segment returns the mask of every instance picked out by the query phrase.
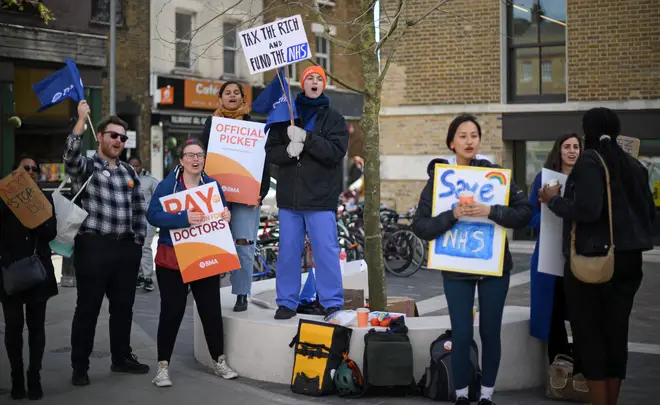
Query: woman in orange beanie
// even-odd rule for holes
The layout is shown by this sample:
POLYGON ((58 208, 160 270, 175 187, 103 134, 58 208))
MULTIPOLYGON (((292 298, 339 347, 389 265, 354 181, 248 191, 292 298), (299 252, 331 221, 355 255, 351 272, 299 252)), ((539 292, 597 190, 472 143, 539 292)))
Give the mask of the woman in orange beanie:
POLYGON ((266 146, 267 161, 278 166, 277 203, 279 208, 280 242, 276 276, 277 304, 276 319, 289 319, 296 315, 301 287, 301 257, 304 248, 305 234, 309 235, 316 263, 316 276, 318 297, 327 315, 343 308, 343 290, 337 236, 336 211, 341 190, 342 163, 348 147, 348 131, 344 117, 337 111, 329 106, 329 100, 323 93, 327 83, 326 75, 321 67, 311 66, 302 73, 301 80, 302 91, 294 101, 298 116, 293 126, 287 122, 274 124, 270 129, 266 146))

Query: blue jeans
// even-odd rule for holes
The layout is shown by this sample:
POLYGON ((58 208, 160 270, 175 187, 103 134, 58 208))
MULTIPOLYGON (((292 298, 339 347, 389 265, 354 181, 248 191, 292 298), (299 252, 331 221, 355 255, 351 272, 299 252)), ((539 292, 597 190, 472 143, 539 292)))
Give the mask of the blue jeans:
POLYGON ((249 206, 238 203, 233 203, 231 211, 232 215, 230 226, 234 240, 237 241, 243 239, 249 242, 246 245, 236 244, 236 248, 241 266, 241 268, 231 272, 230 278, 232 286, 232 293, 236 295, 249 295, 251 291, 255 247, 260 221, 260 206, 249 206))
POLYGON ((337 307, 342 308, 344 295, 340 265, 336 218, 334 211, 300 211, 284 209, 279 209, 280 238, 279 252, 276 270, 276 279, 277 305, 286 307, 295 311, 298 307, 301 288, 302 256, 304 249, 306 232, 309 236, 315 264, 315 269, 317 292, 321 305, 325 308, 337 307))
POLYGON ((482 385, 486 387, 494 387, 499 367, 501 354, 501 342, 500 338, 503 310, 509 286, 510 274, 506 272, 500 277, 488 277, 478 280, 451 279, 443 276, 444 287, 452 328, 452 351, 451 362, 454 379, 454 386, 457 390, 468 387, 470 370, 470 346, 473 339, 473 312, 475 289, 478 285, 479 299, 479 332, 482 343, 482 385))

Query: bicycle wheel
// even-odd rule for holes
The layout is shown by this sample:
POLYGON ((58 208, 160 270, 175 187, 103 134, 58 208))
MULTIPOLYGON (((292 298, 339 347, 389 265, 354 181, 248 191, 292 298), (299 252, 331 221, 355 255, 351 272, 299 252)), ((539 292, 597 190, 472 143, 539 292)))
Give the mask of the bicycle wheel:
POLYGON ((385 269, 391 274, 398 277, 408 277, 415 273, 422 267, 425 253, 423 243, 411 230, 399 230, 391 234, 384 243, 383 254, 385 269))

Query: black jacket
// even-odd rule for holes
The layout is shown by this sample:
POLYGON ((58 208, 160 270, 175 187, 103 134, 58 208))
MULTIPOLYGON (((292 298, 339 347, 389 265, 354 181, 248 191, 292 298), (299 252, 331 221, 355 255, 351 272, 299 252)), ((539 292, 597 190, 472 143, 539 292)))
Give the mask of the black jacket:
MULTIPOLYGON (((610 240, 605 171, 596 152, 592 150, 585 150, 576 163, 567 180, 564 197, 555 197, 548 203, 548 208, 564 220, 563 233, 563 252, 566 257, 570 257, 570 234, 573 222, 577 220, 576 233, 576 251, 582 255, 604 255, 609 248, 610 240)), ((618 175, 610 174, 615 251, 643 251, 653 249, 652 236, 652 226, 656 213, 653 197, 649 186, 647 169, 633 157, 624 152, 621 157, 628 160, 625 166, 629 168, 623 175, 626 182, 634 182, 625 187, 618 175), (630 189, 638 190, 630 196, 630 189)))
MULTIPOLYGON (((260 190, 260 195, 261 201, 265 198, 270 188, 270 179, 271 179, 269 163, 267 159, 265 160, 261 183, 260 190)), ((206 119, 205 123, 204 128, 200 136, 199 140, 204 146, 205 150, 208 150, 208 145, 209 141, 212 122, 213 114, 206 119)), ((247 115, 242 119, 245 121, 252 121, 251 117, 247 115)), ((259 205, 263 205, 260 201, 259 205)))
POLYGON ((48 243, 55 238, 57 233, 57 225, 52 198, 48 193, 46 197, 53 206, 53 216, 35 229, 26 228, 4 202, 0 200, 0 262, 3 267, 11 264, 16 261, 30 256, 34 253, 36 236, 36 251, 47 273, 46 281, 26 291, 8 297, 4 289, 2 277, 0 275, 0 302, 7 302, 16 300, 23 303, 32 303, 45 302, 50 298, 58 294, 58 289, 51 257, 51 250, 48 243))
MULTIPOLYGON (((298 159, 289 157, 286 148, 290 141, 287 132, 288 122, 274 124, 270 129, 266 146, 267 156, 268 161, 278 166, 277 197, 277 204, 280 209, 309 210, 336 210, 342 185, 342 161, 346 154, 348 146, 348 134, 347 127, 344 117, 337 111, 329 107, 321 107, 317 117, 314 131, 308 131, 303 150, 298 159)), ((298 119, 296 125, 303 127, 298 119)))
MULTIPOLYGON (((413 217, 412 230, 419 237, 424 240, 430 241, 438 238, 451 229, 457 221, 452 210, 447 210, 434 217, 432 215, 435 164, 447 164, 448 160, 440 159, 432 159, 427 168, 429 179, 421 194, 417 209, 413 217)), ((493 205, 488 219, 505 228, 520 229, 526 227, 532 216, 532 208, 524 194, 517 185, 512 182, 510 183, 509 206, 493 205)), ((503 267, 503 272, 509 272, 513 267, 513 262, 507 238, 505 246, 505 253, 503 267)), ((491 163, 487 160, 473 159, 470 166, 499 168, 500 166, 491 163)), ((475 278, 474 275, 451 272, 443 272, 445 276, 453 278, 464 278, 468 279, 475 278)))

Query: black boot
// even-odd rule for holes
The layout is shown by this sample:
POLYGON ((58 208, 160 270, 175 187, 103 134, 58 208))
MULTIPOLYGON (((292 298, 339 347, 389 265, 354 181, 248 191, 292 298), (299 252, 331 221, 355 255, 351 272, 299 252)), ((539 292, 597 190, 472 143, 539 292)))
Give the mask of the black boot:
POLYGON ((27 395, 30 400, 40 400, 43 396, 43 392, 42 387, 40 381, 40 372, 36 371, 28 370, 27 375, 27 395))
POLYGON ((25 376, 24 378, 22 367, 18 370, 12 370, 11 375, 12 383, 12 387, 10 395, 12 399, 17 400, 23 399, 26 395, 25 384, 25 376))
POLYGON ((235 313, 236 312, 239 312, 246 311, 248 306, 247 297, 247 295, 241 294, 237 296, 236 303, 233 309, 235 313))

